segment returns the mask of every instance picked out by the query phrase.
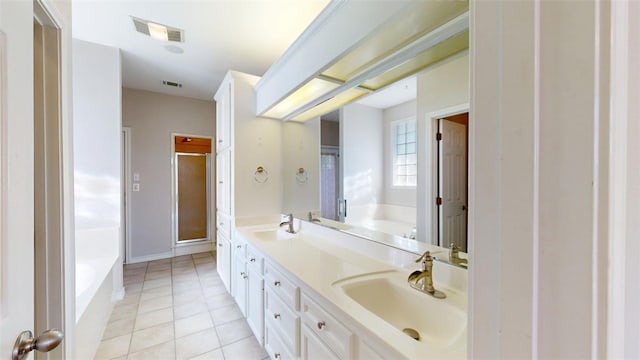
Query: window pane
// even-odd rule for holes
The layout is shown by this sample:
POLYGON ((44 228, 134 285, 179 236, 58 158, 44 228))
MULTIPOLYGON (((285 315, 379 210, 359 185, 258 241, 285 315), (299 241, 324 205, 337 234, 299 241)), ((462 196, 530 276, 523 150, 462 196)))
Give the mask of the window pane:
POLYGON ((409 186, 416 186, 417 182, 417 176, 413 175, 411 176, 407 176, 406 181, 406 185, 409 186))
POLYGON ((417 156, 414 152, 413 154, 406 155, 406 164, 417 164, 417 156))
POLYGON ((404 144, 398 144, 397 147, 397 154, 400 155, 406 154, 406 145, 404 144))
POLYGON ((397 171, 398 171, 398 175, 406 175, 407 173, 407 166, 405 165, 399 165, 397 171))
POLYGON ((414 142, 410 142, 412 143, 407 143, 406 148, 406 153, 409 154, 415 154, 416 152, 416 143, 414 142))
POLYGON ((415 120, 411 121, 408 121, 406 124, 406 132, 415 132, 416 130, 416 124, 415 120))
POLYGON ((408 132, 406 135, 406 141, 409 142, 415 142, 416 140, 416 132, 408 132))
POLYGON ((402 165, 406 164, 407 160, 407 156, 405 155, 400 155, 396 157, 396 165, 402 165))

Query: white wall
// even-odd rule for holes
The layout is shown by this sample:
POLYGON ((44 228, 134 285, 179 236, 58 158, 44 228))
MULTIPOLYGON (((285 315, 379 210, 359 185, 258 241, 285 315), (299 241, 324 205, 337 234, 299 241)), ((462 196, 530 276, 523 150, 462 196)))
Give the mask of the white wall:
POLYGON ((302 123, 290 121, 284 123, 282 128, 283 136, 282 164, 283 168, 283 213, 290 213, 316 211, 320 209, 320 118, 315 118, 302 123), (307 176, 307 181, 303 183, 297 181, 296 174, 300 167, 305 169, 307 176))
MULTIPOLYGON (((130 254, 132 262, 172 256, 171 211, 171 145, 173 132, 204 136, 214 136, 215 120, 215 106, 213 102, 173 96, 139 90, 124 88, 122 100, 122 125, 131 128, 131 172, 140 174, 140 192, 131 192, 131 245, 130 254)), ((212 210, 212 225, 215 215, 212 210)), ((212 193, 212 205, 215 202, 212 193)), ((212 163, 212 173, 215 168, 212 163)), ((215 178, 213 172, 211 178, 215 178)))
MULTIPOLYGON (((383 142, 384 162, 384 192, 383 196, 386 204, 413 207, 417 207, 416 198, 417 188, 405 188, 393 187, 393 156, 391 122, 397 120, 401 120, 409 118, 415 118, 416 114, 416 110, 417 102, 413 100, 383 110, 384 126, 383 142)), ((417 139, 419 144, 422 141, 423 133, 418 133, 417 139)), ((415 222, 415 219, 410 220, 415 222)))
POLYGON ((607 318, 607 271, 616 260, 607 252, 608 152, 609 123, 608 34, 608 2, 543 2, 518 5, 499 2, 476 2, 471 11, 472 61, 470 140, 471 144, 470 241, 469 358, 606 358, 607 318))
POLYGON ((254 86, 260 78, 252 75, 231 70, 229 76, 233 77, 234 128, 233 132, 234 140, 233 145, 234 171, 233 176, 234 188, 233 215, 236 219, 255 216, 278 215, 282 209, 282 121, 255 116, 255 95, 254 86), (269 172, 269 179, 263 183, 257 183, 254 179, 254 175, 258 166, 261 166, 269 172))
POLYGON ((427 119, 429 114, 469 102, 469 55, 464 53, 436 65, 419 74, 417 80, 417 127, 419 135, 424 141, 418 142, 418 170, 417 217, 422 220, 417 222, 417 240, 437 244, 437 239, 433 236, 434 226, 432 210, 435 202, 435 183, 431 169, 436 160, 434 131, 435 125, 431 119, 427 119))
POLYGON ((92 243, 99 242, 108 242, 113 244, 106 256, 118 256, 120 247, 121 191, 121 74, 119 49, 74 39, 73 44, 74 145, 75 209, 76 245, 76 259, 81 259, 91 251, 92 243), (96 233, 107 234, 109 238, 95 238, 96 233))
POLYGON ((352 206, 383 203, 383 164, 384 160, 383 139, 383 117, 382 110, 375 108, 358 104, 350 104, 342 108, 341 113, 340 133, 343 176, 343 194, 348 203, 348 206, 352 206))

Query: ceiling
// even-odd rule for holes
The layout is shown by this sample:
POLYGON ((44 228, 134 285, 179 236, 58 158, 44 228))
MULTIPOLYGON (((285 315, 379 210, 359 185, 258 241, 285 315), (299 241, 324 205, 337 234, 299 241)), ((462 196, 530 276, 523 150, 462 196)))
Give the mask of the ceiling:
POLYGON ((397 105, 416 99, 417 95, 417 80, 416 76, 410 76, 412 77, 406 78, 373 93, 355 102, 357 103, 381 109, 385 109, 397 105))
POLYGON ((73 37, 95 43, 120 48, 122 56, 122 80, 125 87, 208 100, 212 99, 227 70, 231 69, 261 76, 294 41, 330 1, 326 0, 178 0, 161 1, 141 0, 117 1, 73 0, 73 37), (131 16, 137 17, 184 30, 184 42, 180 43, 156 40, 135 31, 131 16), (181 55, 166 50, 166 45, 176 45, 185 50, 181 55), (182 88, 168 87, 162 84, 163 80, 183 83, 182 88))

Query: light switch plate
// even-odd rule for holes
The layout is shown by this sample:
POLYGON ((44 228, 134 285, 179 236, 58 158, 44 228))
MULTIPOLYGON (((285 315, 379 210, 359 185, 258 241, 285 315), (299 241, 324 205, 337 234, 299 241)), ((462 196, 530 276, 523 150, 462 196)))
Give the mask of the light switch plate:
POLYGON ((133 176, 133 181, 140 181, 140 174, 138 173, 134 173, 133 176))
POLYGON ((138 183, 134 183, 133 186, 133 191, 135 192, 139 192, 140 190, 140 184, 138 183))

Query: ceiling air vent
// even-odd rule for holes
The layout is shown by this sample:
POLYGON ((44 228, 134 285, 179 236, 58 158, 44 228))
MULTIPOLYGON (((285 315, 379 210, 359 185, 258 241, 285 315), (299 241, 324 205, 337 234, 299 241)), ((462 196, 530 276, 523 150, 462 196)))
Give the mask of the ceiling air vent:
POLYGON ((162 81, 163 85, 172 87, 181 88, 182 88, 182 84, 177 82, 164 80, 162 81))
POLYGON ((136 31, 156 39, 160 40, 176 42, 184 42, 184 30, 153 22, 148 20, 143 19, 131 16, 133 22, 135 26, 136 31))

